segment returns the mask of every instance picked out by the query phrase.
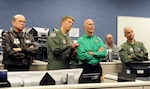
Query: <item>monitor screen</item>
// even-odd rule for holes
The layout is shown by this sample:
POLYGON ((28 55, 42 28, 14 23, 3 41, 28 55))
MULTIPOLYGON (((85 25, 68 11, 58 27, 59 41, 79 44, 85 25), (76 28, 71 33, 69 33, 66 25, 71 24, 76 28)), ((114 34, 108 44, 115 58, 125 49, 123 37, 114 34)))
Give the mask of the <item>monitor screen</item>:
POLYGON ((52 70, 48 71, 49 75, 55 80, 55 84, 57 85, 68 84, 78 84, 78 81, 81 74, 83 70, 84 69, 79 68, 77 69, 66 69, 56 70, 52 70))
POLYGON ((7 70, 0 70, 0 82, 7 82, 7 70))

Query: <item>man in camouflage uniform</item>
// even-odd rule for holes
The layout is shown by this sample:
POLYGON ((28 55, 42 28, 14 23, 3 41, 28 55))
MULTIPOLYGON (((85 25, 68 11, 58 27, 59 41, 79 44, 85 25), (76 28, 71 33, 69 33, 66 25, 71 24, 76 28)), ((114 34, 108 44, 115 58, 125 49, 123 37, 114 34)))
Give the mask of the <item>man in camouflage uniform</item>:
POLYGON ((64 17, 63 17, 61 21, 61 25, 60 30, 58 30, 54 29, 48 36, 47 41, 48 39, 47 43, 48 49, 48 59, 47 70, 51 70, 62 69, 70 68, 70 62, 73 57, 76 56, 75 53, 75 51, 78 46, 78 44, 77 43, 73 43, 73 41, 68 35, 68 33, 72 26, 74 22, 74 18, 71 16, 66 16, 64 17))
POLYGON ((124 35, 127 39, 127 41, 120 46, 119 54, 122 62, 123 64, 123 66, 122 71, 125 72, 126 72, 126 71, 130 66, 130 62, 135 61, 144 61, 148 60, 148 53, 146 48, 145 48, 143 43, 135 40, 134 37, 134 33, 132 28, 130 27, 125 27, 124 30, 124 35))

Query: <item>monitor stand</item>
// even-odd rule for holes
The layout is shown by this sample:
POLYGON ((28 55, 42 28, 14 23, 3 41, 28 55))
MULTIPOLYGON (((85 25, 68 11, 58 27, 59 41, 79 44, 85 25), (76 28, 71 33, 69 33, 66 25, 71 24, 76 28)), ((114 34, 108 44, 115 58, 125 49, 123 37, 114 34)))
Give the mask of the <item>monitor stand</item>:
POLYGON ((11 87, 11 85, 9 81, 4 81, 6 82, 0 82, 0 88, 5 87, 11 87))

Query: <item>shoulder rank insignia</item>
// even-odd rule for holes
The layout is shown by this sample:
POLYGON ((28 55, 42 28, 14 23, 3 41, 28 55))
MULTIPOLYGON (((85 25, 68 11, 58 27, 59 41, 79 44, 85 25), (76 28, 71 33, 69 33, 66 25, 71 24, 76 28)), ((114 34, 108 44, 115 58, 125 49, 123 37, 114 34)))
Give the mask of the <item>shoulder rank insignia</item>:
POLYGON ((59 31, 59 29, 54 28, 54 31, 59 31))
POLYGON ((56 33, 55 32, 51 32, 50 34, 50 38, 52 38, 56 37, 56 33))

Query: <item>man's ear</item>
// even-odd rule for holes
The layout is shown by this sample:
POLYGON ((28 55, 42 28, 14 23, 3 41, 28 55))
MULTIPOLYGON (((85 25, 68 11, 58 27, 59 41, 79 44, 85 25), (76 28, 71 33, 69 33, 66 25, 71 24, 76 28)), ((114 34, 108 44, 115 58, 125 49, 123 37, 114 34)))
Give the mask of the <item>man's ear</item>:
POLYGON ((124 36, 125 37, 126 37, 125 33, 124 36))
POLYGON ((14 24, 14 21, 12 21, 12 24, 14 24))

